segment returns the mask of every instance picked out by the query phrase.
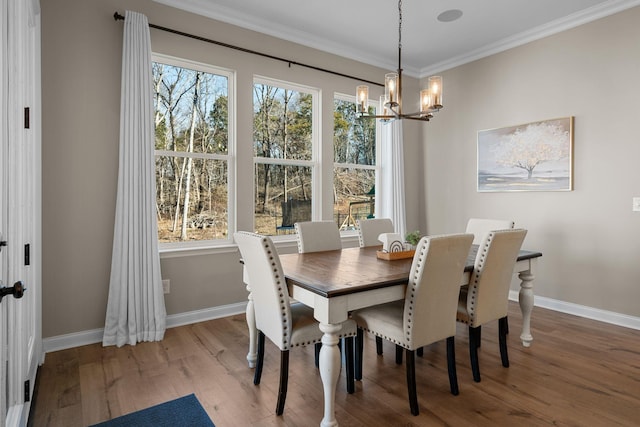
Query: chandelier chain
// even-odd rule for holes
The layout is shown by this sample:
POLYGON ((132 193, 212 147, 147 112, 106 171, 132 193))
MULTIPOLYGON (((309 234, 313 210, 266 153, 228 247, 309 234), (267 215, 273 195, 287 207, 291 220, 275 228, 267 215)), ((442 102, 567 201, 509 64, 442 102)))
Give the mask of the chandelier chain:
POLYGON ((399 0, 398 5, 399 14, 398 37, 398 41, 399 39, 398 46, 400 50, 402 47, 402 30, 401 32, 402 24, 402 0, 399 0))

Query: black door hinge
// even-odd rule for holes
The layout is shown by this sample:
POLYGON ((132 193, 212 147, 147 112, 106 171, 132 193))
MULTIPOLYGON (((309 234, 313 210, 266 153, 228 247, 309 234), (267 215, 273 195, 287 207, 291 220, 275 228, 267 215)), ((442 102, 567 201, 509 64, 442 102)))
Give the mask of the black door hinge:
POLYGON ((30 244, 25 244, 24 253, 24 264, 25 266, 29 266, 30 264, 30 244))
POLYGON ((26 380, 24 383, 24 402, 29 402, 30 400, 30 380, 26 380))
POLYGON ((25 129, 29 129, 30 127, 30 109, 29 107, 25 107, 24 110, 24 127, 25 129))

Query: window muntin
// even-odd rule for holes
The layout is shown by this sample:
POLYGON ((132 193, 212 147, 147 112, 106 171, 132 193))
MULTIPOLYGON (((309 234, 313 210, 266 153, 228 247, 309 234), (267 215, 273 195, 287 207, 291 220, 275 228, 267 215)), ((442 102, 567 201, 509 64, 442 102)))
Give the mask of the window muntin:
POLYGON ((318 90, 267 79, 255 79, 253 90, 254 124, 253 129, 254 151, 254 228, 257 233, 273 235, 293 232, 293 222, 313 219, 312 203, 316 185, 315 178, 315 165, 313 161, 316 156, 318 133, 315 129, 315 125, 318 121, 318 90))
POLYGON ((230 188, 232 175, 229 171, 233 144, 231 123, 233 75, 230 71, 158 55, 154 55, 153 70, 156 145, 156 178, 158 237, 160 243, 185 244, 200 243, 215 244, 229 241, 233 208, 230 204, 230 188))
MULTIPOLYGON (((334 217, 342 230, 355 230, 357 220, 375 216, 375 185, 378 168, 376 160, 378 156, 379 150, 376 140, 376 120, 356 118, 355 98, 351 97, 336 95, 334 102, 334 136, 333 140, 334 152, 334 217)), ((375 114, 375 108, 369 107, 369 114, 375 114)))

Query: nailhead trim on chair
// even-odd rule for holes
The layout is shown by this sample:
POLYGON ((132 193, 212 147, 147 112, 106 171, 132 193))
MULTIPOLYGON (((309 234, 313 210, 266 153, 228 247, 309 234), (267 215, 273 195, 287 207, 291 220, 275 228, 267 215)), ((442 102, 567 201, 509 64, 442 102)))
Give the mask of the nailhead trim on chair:
POLYGON ((469 285, 467 301, 471 300, 467 304, 467 310, 468 320, 463 323, 472 324, 475 322, 475 302, 477 295, 478 283, 483 271, 483 267, 489 247, 495 233, 490 233, 485 241, 485 245, 481 248, 481 255, 478 260, 477 270, 474 268, 477 272, 474 271, 474 279, 473 283, 469 285))
POLYGON ((374 335, 382 338, 393 343, 401 346, 404 348, 408 348, 408 343, 406 342, 401 342, 384 335, 380 334, 365 327, 361 327, 364 331, 368 332, 374 335))
MULTIPOLYGON (((274 276, 277 280, 278 290, 280 298, 280 306, 282 314, 283 330, 283 344, 285 348, 298 347, 309 345, 321 342, 321 340, 314 340, 301 343, 297 343, 293 345, 290 345, 288 337, 287 316, 287 305, 285 304, 284 295, 285 290, 282 285, 275 260, 272 254, 268 239, 263 237, 262 241, 267 252, 274 272, 274 276)), ((350 337, 354 337, 357 335, 355 331, 352 333, 341 333, 338 335, 339 339, 350 337)), ((254 235, 259 236, 259 235, 254 233, 254 235)), ((286 290, 287 294, 288 290, 286 290)))
MULTIPOLYGON (((411 331, 413 319, 413 313, 415 293, 416 290, 415 285, 418 279, 416 274, 409 283, 410 287, 408 290, 410 296, 409 297, 407 311, 408 311, 406 336, 406 343, 402 344, 398 343, 404 347, 411 341, 411 331)), ((425 262, 424 257, 428 250, 429 242, 428 240, 425 244, 421 245, 419 243, 419 255, 418 257, 415 272, 420 271, 420 267, 423 262, 425 262)), ((382 337, 390 341, 395 342, 395 340, 392 340, 387 337, 382 337)))

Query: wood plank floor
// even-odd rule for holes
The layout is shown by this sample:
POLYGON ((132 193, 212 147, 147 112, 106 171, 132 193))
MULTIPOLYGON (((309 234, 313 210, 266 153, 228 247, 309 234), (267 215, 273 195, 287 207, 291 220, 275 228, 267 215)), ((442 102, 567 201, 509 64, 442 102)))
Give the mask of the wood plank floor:
MULTIPOLYGON (((468 356, 468 335, 464 325, 457 325, 456 354, 460 394, 454 397, 449 393, 444 342, 431 345, 416 362, 420 416, 414 417, 409 412, 404 365, 395 365, 394 347, 386 341, 383 356, 376 356, 374 340, 369 336, 365 344, 363 382, 356 382, 355 394, 347 395, 343 369, 337 391, 336 416, 342 426, 640 426, 640 331, 614 326, 534 307, 532 321, 533 345, 525 349, 520 343, 521 317, 517 303, 510 303, 509 369, 501 367, 497 339, 497 324, 483 327, 483 339, 480 351, 481 383, 472 382, 468 356)), ((87 426, 192 393, 196 395, 217 427, 234 426, 318 426, 323 414, 323 397, 320 376, 314 365, 313 348, 291 350, 288 394, 284 416, 274 414, 278 384, 279 350, 267 340, 265 363, 261 386, 252 385, 253 370, 248 368, 246 360, 248 334, 244 315, 230 317, 167 330, 164 341, 119 348, 90 345, 47 354, 38 376, 38 393, 31 422, 35 426, 87 426)))

